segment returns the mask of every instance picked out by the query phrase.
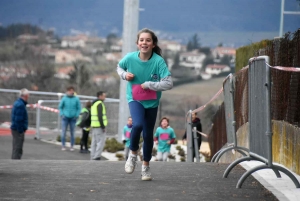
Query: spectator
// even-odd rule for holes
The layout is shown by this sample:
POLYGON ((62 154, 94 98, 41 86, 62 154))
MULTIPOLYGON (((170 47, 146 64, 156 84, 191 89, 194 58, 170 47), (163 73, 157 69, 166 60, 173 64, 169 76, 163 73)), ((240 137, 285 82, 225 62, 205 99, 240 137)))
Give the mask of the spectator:
POLYGON ((91 110, 91 103, 89 100, 86 104, 86 105, 81 111, 80 116, 76 124, 78 126, 82 129, 82 135, 80 143, 80 153, 89 153, 88 146, 88 141, 90 129, 91 119, 90 108, 91 110))
POLYGON ((66 149, 65 143, 66 139, 66 133, 68 125, 69 125, 70 129, 70 142, 71 146, 70 147, 70 151, 74 151, 74 137, 75 127, 76 121, 79 115, 81 110, 81 106, 80 101, 78 97, 74 95, 74 87, 70 85, 67 89, 66 95, 61 100, 59 105, 60 115, 62 119, 62 130, 61 137, 62 147, 62 151, 65 151, 66 149))
POLYGON ((130 135, 132 127, 132 119, 133 118, 129 117, 127 123, 127 124, 128 125, 124 126, 123 133, 123 142, 125 146, 125 151, 124 149, 126 161, 128 158, 129 153, 130 141, 130 135))
POLYGON ((175 141, 176 136, 174 130, 169 125, 169 120, 167 117, 163 117, 160 121, 160 127, 157 128, 155 133, 154 136, 154 140, 157 145, 158 145, 157 152, 157 160, 160 161, 167 161, 167 159, 170 153, 171 143, 172 145, 175 141))
POLYGON ((11 118, 11 131, 13 138, 12 159, 21 159, 23 152, 23 146, 25 135, 25 133, 28 128, 28 116, 26 107, 29 96, 29 91, 25 88, 20 90, 20 98, 15 101, 12 109, 11 118))
MULTIPOLYGON (((196 127, 197 133, 197 138, 199 151, 198 149, 199 152, 202 140, 202 135, 198 132, 202 132, 202 127, 201 123, 200 118, 197 117, 197 113, 192 113, 192 128, 196 127)), ((192 141, 193 159, 195 156, 195 154, 194 141, 192 141)), ((182 139, 184 141, 186 140, 187 136, 186 130, 185 133, 182 139)))
POLYGON ((106 136, 106 127, 108 123, 106 115, 106 110, 105 106, 103 102, 105 100, 106 96, 105 92, 100 91, 98 92, 97 93, 97 99, 92 103, 91 110, 91 122, 92 132, 91 153, 91 160, 101 160, 101 154, 103 150, 105 144, 106 136))

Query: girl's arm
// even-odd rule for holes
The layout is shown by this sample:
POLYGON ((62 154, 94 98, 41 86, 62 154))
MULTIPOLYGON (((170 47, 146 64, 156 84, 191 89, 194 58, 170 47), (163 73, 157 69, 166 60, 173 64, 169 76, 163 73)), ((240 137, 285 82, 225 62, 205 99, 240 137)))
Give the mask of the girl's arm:
POLYGON ((126 74, 127 72, 118 65, 117 68, 117 70, 116 70, 121 79, 126 80, 126 74))
POLYGON ((169 90, 173 87, 173 83, 172 78, 171 76, 168 76, 160 80, 160 82, 154 82, 148 81, 144 83, 143 84, 143 88, 146 89, 150 89, 154 91, 162 91, 169 90))
POLYGON ((130 81, 134 79, 134 75, 132 73, 128 72, 123 69, 118 65, 117 69, 117 73, 118 73, 121 79, 125 80, 130 81))
POLYGON ((175 142, 175 138, 173 138, 170 140, 170 144, 173 144, 175 142))

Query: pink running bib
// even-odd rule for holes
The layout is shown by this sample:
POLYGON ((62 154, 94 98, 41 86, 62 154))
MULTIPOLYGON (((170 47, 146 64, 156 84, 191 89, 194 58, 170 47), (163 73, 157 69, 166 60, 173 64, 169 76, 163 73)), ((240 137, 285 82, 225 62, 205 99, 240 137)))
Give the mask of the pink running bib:
POLYGON ((128 130, 125 134, 126 138, 130 138, 130 132, 128 130))
POLYGON ((167 133, 163 133, 161 134, 160 135, 160 139, 163 140, 169 140, 169 134, 167 133))
POLYGON ((144 90, 141 86, 140 84, 136 84, 132 85, 132 90, 133 100, 139 100, 137 101, 148 100, 156 100, 157 98, 157 96, 156 91, 155 91, 148 89, 144 90))

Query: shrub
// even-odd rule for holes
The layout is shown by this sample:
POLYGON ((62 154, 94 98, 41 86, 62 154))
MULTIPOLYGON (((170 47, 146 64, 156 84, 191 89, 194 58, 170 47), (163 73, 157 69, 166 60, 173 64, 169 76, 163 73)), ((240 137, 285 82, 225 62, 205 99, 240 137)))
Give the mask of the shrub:
POLYGON ((157 149, 153 147, 152 152, 152 156, 156 156, 157 154, 157 149))
MULTIPOLYGON (((56 139, 56 141, 61 142, 61 135, 58 135, 56 139)), ((70 136, 66 136, 66 142, 70 142, 70 136)))
POLYGON ((171 159, 175 160, 175 156, 171 154, 170 155, 169 153, 168 158, 171 159))
POLYGON ((185 153, 183 149, 182 149, 178 151, 178 155, 183 156, 181 157, 185 157, 185 153))
POLYGON ((205 162, 210 162, 211 161, 211 157, 209 152, 202 152, 200 153, 204 156, 205 162))
POLYGON ((75 140, 75 145, 80 145, 81 137, 76 137, 75 140))
POLYGON ((176 147, 176 151, 177 149, 178 151, 182 149, 181 146, 177 145, 176 147))
POLYGON ((119 159, 117 160, 121 161, 125 159, 123 154, 119 153, 115 153, 117 154, 115 156, 119 159))
POLYGON ((104 150, 106 150, 108 152, 114 153, 118 151, 124 150, 124 146, 123 143, 119 143, 115 138, 110 138, 112 139, 107 139, 105 143, 104 150))
POLYGON ((176 145, 176 150, 178 150, 178 155, 183 156, 181 157, 185 157, 185 151, 181 148, 182 147, 178 145, 177 147, 176 145))
POLYGON ((56 139, 57 142, 61 142, 61 136, 59 134, 56 139))
POLYGON ((185 157, 180 157, 180 161, 183 162, 185 162, 185 160, 186 162, 185 157))

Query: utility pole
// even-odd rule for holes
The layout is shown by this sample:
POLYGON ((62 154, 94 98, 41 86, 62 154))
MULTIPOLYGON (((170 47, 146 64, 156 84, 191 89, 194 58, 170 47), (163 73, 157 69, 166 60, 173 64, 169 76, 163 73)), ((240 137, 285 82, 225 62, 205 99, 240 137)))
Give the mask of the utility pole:
POLYGON ((296 14, 300 15, 300 12, 290 11, 286 11, 284 10, 285 0, 281 0, 281 11, 280 24, 279 37, 282 37, 283 35, 283 30, 284 18, 284 14, 291 14, 298 15, 296 14))
MULTIPOLYGON (((136 39, 138 30, 139 14, 139 0, 124 0, 124 6, 123 25, 123 29, 122 42, 123 40, 122 49, 122 54, 123 58, 127 53, 134 51, 136 51, 137 48, 136 43, 136 39)), ((121 79, 120 84, 120 98, 119 109, 118 132, 118 137, 119 141, 121 141, 123 132, 123 128, 127 123, 127 119, 130 115, 130 114, 126 97, 126 90, 127 82, 121 79)))

